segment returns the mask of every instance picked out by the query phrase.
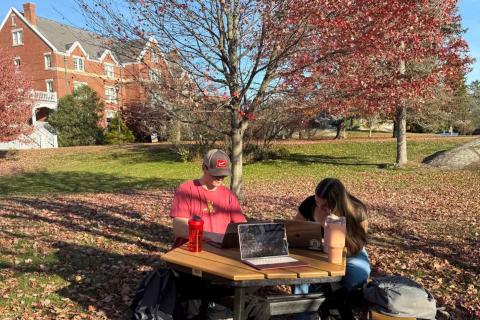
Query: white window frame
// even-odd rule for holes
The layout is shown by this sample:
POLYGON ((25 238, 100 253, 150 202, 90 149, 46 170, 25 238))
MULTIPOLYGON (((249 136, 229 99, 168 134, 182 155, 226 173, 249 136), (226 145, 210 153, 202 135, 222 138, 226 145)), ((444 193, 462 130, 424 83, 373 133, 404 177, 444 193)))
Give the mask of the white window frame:
POLYGON ((15 67, 17 70, 21 68, 21 58, 17 56, 18 57, 14 57, 14 62, 13 62, 15 67))
POLYGON ((159 82, 161 80, 160 71, 157 69, 149 69, 149 80, 155 82, 159 82))
POLYGON ((85 59, 82 57, 77 56, 73 56, 73 67, 75 71, 79 71, 84 72, 85 70, 85 59), (81 61, 81 64, 78 63, 78 61, 81 61), (80 67, 81 65, 81 69, 80 67))
POLYGON ((44 62, 45 70, 50 70, 52 67, 52 54, 50 53, 44 53, 44 62), (47 60, 50 63, 48 64, 47 65, 47 60))
POLYGON ((53 79, 47 79, 45 80, 46 86, 46 92, 48 92, 53 93, 54 91, 54 83, 53 79))
POLYGON ((117 102, 117 95, 116 88, 112 86, 105 86, 105 102, 110 103, 116 104, 117 102))
POLYGON ((14 29, 10 32, 12 32, 12 42, 13 46, 19 46, 24 44, 23 29, 19 28, 21 29, 14 29), (18 35, 19 33, 20 37, 19 37, 15 35, 18 35))
POLYGON ((15 16, 12 12, 11 17, 11 26, 16 26, 16 23, 15 16))
POLYGON ((109 78, 113 78, 115 77, 115 73, 114 64, 106 63, 104 65, 104 72, 105 76, 109 78), (108 69, 111 68, 111 70, 108 69))
POLYGON ((73 81, 73 90, 75 90, 81 87, 81 86, 85 86, 89 85, 85 82, 75 81, 73 81))
POLYGON ((107 121, 108 121, 116 117, 117 113, 116 111, 110 110, 106 110, 106 117, 107 121))
POLYGON ((159 56, 155 48, 151 49, 151 61, 155 63, 157 63, 159 60, 159 56))

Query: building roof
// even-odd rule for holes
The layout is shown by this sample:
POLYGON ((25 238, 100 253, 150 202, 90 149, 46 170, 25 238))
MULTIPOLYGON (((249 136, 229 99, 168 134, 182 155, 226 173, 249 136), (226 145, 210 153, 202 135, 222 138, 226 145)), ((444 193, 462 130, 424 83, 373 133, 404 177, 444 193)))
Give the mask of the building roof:
POLYGON ((72 47, 75 42, 79 42, 81 46, 91 59, 99 59, 106 50, 110 50, 119 63, 134 62, 140 54, 145 46, 146 41, 137 40, 129 41, 128 45, 119 41, 102 37, 92 32, 87 31, 41 17, 37 17, 37 30, 43 34, 59 51, 66 52, 72 47))

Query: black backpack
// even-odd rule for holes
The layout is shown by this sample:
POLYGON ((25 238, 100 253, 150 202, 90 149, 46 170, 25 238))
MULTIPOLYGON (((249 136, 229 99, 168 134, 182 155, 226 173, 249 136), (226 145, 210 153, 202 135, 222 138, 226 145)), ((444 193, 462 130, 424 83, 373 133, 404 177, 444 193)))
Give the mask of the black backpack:
POLYGON ((129 320, 175 320, 183 318, 181 306, 177 297, 177 289, 175 277, 171 269, 156 269, 145 276, 140 283, 130 307, 129 320))

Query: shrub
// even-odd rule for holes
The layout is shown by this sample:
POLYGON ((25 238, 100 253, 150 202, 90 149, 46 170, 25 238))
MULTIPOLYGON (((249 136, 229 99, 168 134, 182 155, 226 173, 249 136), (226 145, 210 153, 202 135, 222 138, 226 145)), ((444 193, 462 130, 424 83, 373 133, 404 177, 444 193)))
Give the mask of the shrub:
POLYGON ((179 161, 186 163, 187 162, 191 162, 195 160, 201 159, 208 150, 205 149, 202 145, 194 144, 177 144, 173 145, 172 150, 176 155, 179 161))
POLYGON ((66 95, 59 100, 58 108, 49 118, 48 122, 56 131, 58 135, 58 141, 60 146, 71 146, 101 144, 103 141, 103 134, 102 130, 98 125, 100 119, 101 119, 104 106, 100 100, 96 92, 85 85, 73 91, 72 95, 66 95))
POLYGON ((119 118, 117 114, 111 121, 108 126, 106 130, 105 137, 105 142, 108 144, 117 144, 119 139, 119 129, 118 131, 119 121, 120 121, 120 142, 125 143, 130 143, 134 142, 135 138, 131 130, 128 129, 125 123, 122 119, 119 118))

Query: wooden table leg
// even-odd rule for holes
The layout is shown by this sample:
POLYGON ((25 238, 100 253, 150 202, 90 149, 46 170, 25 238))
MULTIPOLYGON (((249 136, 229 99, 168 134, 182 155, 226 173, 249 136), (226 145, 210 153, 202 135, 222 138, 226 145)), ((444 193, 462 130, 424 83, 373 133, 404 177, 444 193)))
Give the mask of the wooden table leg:
POLYGON ((246 319, 245 310, 244 312, 245 304, 245 288, 239 287, 235 287, 234 294, 234 300, 233 319, 236 320, 242 320, 246 319))

